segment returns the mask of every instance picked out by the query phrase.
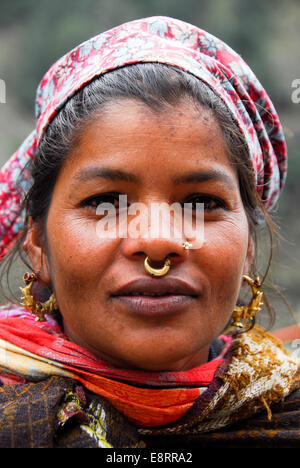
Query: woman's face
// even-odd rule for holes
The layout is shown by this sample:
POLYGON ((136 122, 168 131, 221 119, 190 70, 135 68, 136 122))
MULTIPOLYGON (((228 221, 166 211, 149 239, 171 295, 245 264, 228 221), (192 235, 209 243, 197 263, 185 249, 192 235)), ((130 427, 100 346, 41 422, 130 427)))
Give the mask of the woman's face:
POLYGON ((99 357, 120 367, 154 370, 185 370, 206 362, 210 343, 223 329, 229 319, 237 299, 243 274, 247 273, 252 259, 248 225, 240 194, 237 174, 229 162, 223 137, 217 121, 209 110, 197 108, 187 99, 164 111, 155 112, 139 101, 123 99, 114 101, 101 110, 101 115, 88 125, 63 165, 55 186, 46 224, 47 247, 39 245, 36 226, 30 231, 26 244, 35 271, 40 271, 43 281, 52 283, 63 319, 64 329, 69 339, 91 351, 99 357), (100 202, 117 203, 119 194, 127 195, 128 204, 139 202, 149 209, 152 203, 204 203, 204 242, 200 249, 184 250, 181 243, 187 239, 145 237, 101 238, 97 233, 97 224, 101 218, 95 211, 100 202), (153 278, 145 271, 144 260, 147 255, 154 261, 161 262, 168 256, 171 261, 171 269, 165 277, 153 278))

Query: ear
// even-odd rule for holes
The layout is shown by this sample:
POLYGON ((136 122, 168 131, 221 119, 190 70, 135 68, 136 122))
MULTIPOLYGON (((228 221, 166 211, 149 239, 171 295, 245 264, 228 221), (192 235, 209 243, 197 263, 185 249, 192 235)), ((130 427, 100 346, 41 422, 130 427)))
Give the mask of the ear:
POLYGON ((33 223, 30 216, 29 223, 29 229, 25 240, 23 244, 23 249, 27 254, 32 266, 34 272, 39 273, 39 277, 42 282, 46 284, 50 284, 51 280, 50 275, 50 271, 48 259, 45 249, 43 245, 43 239, 41 227, 37 223, 33 223))
POLYGON ((254 258, 255 253, 254 242, 253 238, 250 233, 249 235, 248 242, 248 246, 247 253, 244 266, 243 275, 249 275, 249 272, 251 268, 254 258))

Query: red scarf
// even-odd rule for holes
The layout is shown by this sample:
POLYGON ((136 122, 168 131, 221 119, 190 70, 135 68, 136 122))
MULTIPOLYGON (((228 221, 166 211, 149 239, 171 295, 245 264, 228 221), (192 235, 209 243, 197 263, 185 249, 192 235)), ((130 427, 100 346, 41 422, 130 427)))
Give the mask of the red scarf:
MULTIPOLYGON (((117 368, 101 360, 85 349, 70 341, 62 332, 57 323, 51 317, 45 322, 36 322, 28 312, 21 308, 8 313, 4 311, 0 312, 0 339, 19 347, 19 355, 24 350, 31 353, 51 365, 51 372, 54 376, 57 369, 63 369, 69 375, 80 382, 89 390, 104 397, 130 420, 137 425, 144 426, 158 426, 174 422, 183 416, 193 405, 195 401, 212 381, 216 370, 222 361, 222 357, 217 358, 198 367, 186 371, 174 372, 155 372, 123 369, 117 368)), ((30 374, 23 376, 29 380, 30 374)))

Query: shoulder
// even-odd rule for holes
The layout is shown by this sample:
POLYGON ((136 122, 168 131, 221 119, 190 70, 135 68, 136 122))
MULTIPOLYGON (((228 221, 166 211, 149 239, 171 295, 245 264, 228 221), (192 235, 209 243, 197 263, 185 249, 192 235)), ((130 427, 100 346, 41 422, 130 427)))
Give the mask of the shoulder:
POLYGON ((281 402, 271 405, 269 414, 262 412, 252 417, 234 424, 223 430, 210 434, 211 443, 229 448, 234 447, 273 448, 294 448, 299 447, 300 439, 300 431, 299 427, 300 413, 300 387, 293 391, 281 402))
POLYGON ((54 432, 56 415, 58 407, 65 393, 72 385, 72 381, 63 378, 55 377, 51 377, 41 382, 33 382, 22 384, 11 384, 0 386, 0 448, 51 448, 55 447, 54 432))
POLYGON ((8 384, 0 387, 0 448, 99 448, 140 447, 139 439, 136 428, 129 423, 124 417, 103 398, 88 391, 74 380, 63 377, 52 376, 42 381, 22 384, 8 384))
POLYGON ((160 434, 159 437, 151 435, 144 438, 146 445, 154 449, 175 450, 179 447, 189 450, 198 450, 204 448, 299 448, 300 438, 300 430, 299 426, 300 416, 300 387, 285 398, 281 403, 277 403, 271 406, 271 419, 265 410, 250 418, 241 420, 237 422, 217 430, 206 432, 191 434, 184 434, 171 436, 166 434, 160 434))

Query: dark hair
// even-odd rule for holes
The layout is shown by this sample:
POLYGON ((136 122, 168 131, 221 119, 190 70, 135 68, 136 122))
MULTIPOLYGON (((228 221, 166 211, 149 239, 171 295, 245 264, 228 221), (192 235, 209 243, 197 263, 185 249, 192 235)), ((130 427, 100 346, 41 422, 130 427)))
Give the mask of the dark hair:
POLYGON ((30 216, 43 227, 47 217, 53 191, 57 177, 64 161, 87 124, 101 113, 101 109, 113 99, 127 98, 139 100, 151 107, 155 111, 159 112, 170 106, 175 106, 182 98, 190 98, 201 110, 201 106, 211 109, 223 132, 228 151, 228 156, 231 162, 235 167, 238 175, 242 200, 247 216, 251 235, 255 238, 257 227, 264 223, 269 227, 270 234, 273 230, 271 222, 257 194, 253 167, 249 157, 248 150, 243 138, 227 107, 211 88, 193 75, 175 67, 157 63, 141 63, 119 68, 98 77, 81 89, 71 98, 67 102, 51 121, 43 137, 38 150, 30 166, 33 179, 33 183, 24 199, 24 205, 26 212, 24 227, 14 251, 18 251, 22 258, 22 245, 28 230, 28 221, 30 216))

